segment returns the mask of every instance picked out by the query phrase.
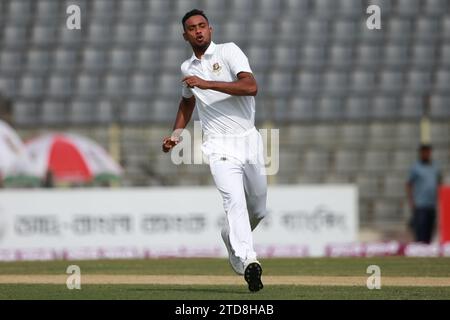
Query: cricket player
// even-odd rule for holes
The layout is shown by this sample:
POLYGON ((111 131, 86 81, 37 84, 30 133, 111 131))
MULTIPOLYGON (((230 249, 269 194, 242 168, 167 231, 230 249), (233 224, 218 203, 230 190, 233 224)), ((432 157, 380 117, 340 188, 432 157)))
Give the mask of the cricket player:
POLYGON ((263 156, 262 137, 254 126, 255 112, 255 101, 254 97, 257 93, 257 84, 246 56, 235 43, 216 44, 211 39, 213 29, 203 11, 195 9, 185 14, 182 19, 183 37, 192 47, 193 55, 181 64, 182 79, 181 84, 182 96, 173 129, 174 133, 169 137, 164 138, 162 148, 164 152, 168 152, 180 141, 177 133, 187 126, 195 107, 197 107, 203 134, 202 150, 209 161, 210 169, 217 188, 222 196, 227 222, 221 233, 224 242, 228 251, 231 266, 236 273, 244 276, 250 291, 258 291, 264 287, 261 279, 262 269, 253 246, 252 232, 266 214, 267 181, 263 156))

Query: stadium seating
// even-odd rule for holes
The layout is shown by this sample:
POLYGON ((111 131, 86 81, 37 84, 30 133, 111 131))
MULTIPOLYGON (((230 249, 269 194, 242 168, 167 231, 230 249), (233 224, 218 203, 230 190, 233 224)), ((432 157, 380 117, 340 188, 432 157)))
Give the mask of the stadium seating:
POLYGON ((356 183, 360 188, 361 223, 403 222, 404 218, 404 182, 409 166, 416 159, 416 148, 420 141, 420 120, 426 114, 431 121, 431 141, 435 146, 435 155, 445 170, 450 170, 450 87, 450 3, 446 0, 197 0, 65 0, 1 0, 0 7, 0 91, 14 100, 15 125, 24 132, 41 128, 80 128, 88 133, 95 127, 107 137, 108 125, 118 122, 122 127, 122 153, 125 170, 124 185, 212 184, 206 166, 175 167, 160 150, 161 137, 170 132, 180 97, 180 63, 192 54, 182 37, 181 16, 192 7, 204 8, 214 29, 215 42, 235 42, 245 51, 259 84, 256 118, 258 127, 267 125, 280 129, 280 172, 273 181, 280 183, 322 183, 343 182, 356 183), (71 4, 81 5, 82 30, 65 29, 66 7, 71 4), (382 7, 382 30, 369 30, 366 26, 366 9, 371 3, 382 7), (424 108, 424 97, 430 95, 429 108, 424 108))

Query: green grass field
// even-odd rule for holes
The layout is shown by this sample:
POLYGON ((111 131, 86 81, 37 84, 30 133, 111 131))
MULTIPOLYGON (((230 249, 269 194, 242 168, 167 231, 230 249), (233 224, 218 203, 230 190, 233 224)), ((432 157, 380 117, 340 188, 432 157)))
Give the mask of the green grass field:
POLYGON ((450 299, 450 258, 415 258, 394 257, 390 258, 320 258, 290 259, 261 259, 264 270, 263 277, 272 278, 272 283, 265 284, 265 288, 257 293, 249 293, 243 278, 241 285, 239 276, 234 275, 225 259, 176 259, 130 260, 73 261, 29 262, 8 262, 0 263, 0 299, 146 299, 169 300, 197 299, 204 300, 212 299, 225 300, 231 299, 238 300, 263 299, 277 300, 310 299, 450 299), (126 283, 116 284, 107 282, 99 284, 83 283, 83 276, 94 278, 101 275, 113 279, 117 276, 161 276, 169 279, 179 276, 186 278, 193 276, 225 276, 235 280, 230 284, 178 284, 126 283), (366 271, 368 265, 378 265, 381 269, 382 289, 369 291, 364 282, 352 285, 339 285, 334 283, 333 279, 344 279, 350 277, 359 277, 365 279, 370 276, 366 271), (326 277, 331 283, 316 285, 276 284, 277 276, 312 278, 326 277), (68 290, 65 282, 67 265, 76 264, 81 268, 81 290, 68 290), (30 276, 35 279, 53 275, 62 277, 59 283, 13 283, 9 283, 9 278, 30 276), (434 278, 445 281, 438 286, 434 286, 425 282, 434 278), (413 279, 406 285, 395 285, 395 281, 409 278, 413 279), (383 279, 391 279, 390 285, 383 285, 383 279))

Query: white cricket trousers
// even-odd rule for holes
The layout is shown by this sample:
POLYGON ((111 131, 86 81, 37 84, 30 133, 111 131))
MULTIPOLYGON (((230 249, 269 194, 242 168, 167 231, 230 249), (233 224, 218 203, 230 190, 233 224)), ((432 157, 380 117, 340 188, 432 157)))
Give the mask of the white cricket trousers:
MULTIPOLYGON (((217 188, 221 194, 223 199, 223 206, 226 214, 229 232, 229 238, 231 246, 236 256, 240 258, 243 263, 247 260, 251 261, 256 259, 256 253, 253 246, 253 241, 252 232, 258 224, 266 215, 267 180, 264 163, 253 161, 243 161, 227 154, 212 153, 209 158, 211 172, 217 188)), ((257 147, 257 153, 262 153, 262 145, 261 148, 257 147)), ((256 132, 258 141, 262 141, 258 132, 256 132)))

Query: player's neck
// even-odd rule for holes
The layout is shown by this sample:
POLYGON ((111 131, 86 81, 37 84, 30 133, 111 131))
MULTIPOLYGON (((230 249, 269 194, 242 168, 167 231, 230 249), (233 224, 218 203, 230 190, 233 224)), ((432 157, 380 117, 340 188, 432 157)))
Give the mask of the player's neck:
POLYGON ((201 47, 192 47, 194 54, 198 59, 201 59, 207 50, 211 43, 211 42, 205 46, 201 47))

